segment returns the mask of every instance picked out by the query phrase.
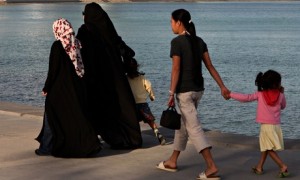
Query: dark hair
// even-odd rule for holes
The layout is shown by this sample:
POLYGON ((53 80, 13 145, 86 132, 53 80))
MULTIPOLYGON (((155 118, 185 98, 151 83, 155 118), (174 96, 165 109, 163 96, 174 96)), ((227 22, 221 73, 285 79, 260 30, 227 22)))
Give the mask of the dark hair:
POLYGON ((264 73, 261 72, 259 73, 258 74, 255 81, 255 85, 258 87, 258 91, 261 91, 271 89, 279 89, 281 85, 281 75, 277 72, 273 70, 269 70, 264 73))
POLYGON ((192 22, 190 13, 187 10, 183 9, 178 9, 172 12, 172 17, 175 22, 179 21, 184 24, 183 25, 188 33, 190 33, 186 36, 190 39, 191 45, 192 50, 194 67, 196 67, 194 70, 193 75, 196 76, 198 75, 198 72, 201 72, 201 59, 202 55, 200 53, 200 47, 199 43, 198 38, 196 35, 196 31, 194 23, 192 22))
POLYGON ((135 58, 129 58, 131 59, 126 59, 128 60, 124 61, 125 70, 127 74, 128 77, 132 79, 141 75, 143 75, 146 73, 140 72, 138 70, 139 64, 137 62, 135 58))

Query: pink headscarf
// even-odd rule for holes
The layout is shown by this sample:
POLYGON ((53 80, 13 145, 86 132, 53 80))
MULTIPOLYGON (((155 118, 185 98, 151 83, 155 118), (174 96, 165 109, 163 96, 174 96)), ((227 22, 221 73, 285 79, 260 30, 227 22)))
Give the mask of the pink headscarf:
POLYGON ((79 77, 83 77, 84 73, 84 67, 81 56, 80 49, 82 48, 81 44, 79 40, 75 38, 75 33, 70 22, 63 18, 61 18, 53 22, 53 32, 56 39, 61 41, 62 45, 66 52, 69 56, 75 68, 76 73, 79 77))

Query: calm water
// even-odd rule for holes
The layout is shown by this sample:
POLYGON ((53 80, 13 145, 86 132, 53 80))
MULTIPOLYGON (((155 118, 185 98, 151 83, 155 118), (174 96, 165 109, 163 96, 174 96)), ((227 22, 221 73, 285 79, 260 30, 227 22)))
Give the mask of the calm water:
MULTIPOLYGON (((230 90, 246 93, 251 93, 257 89, 253 83, 258 72, 273 69, 279 71, 283 77, 283 83, 288 104, 282 115, 282 126, 285 138, 300 139, 300 95, 299 91, 300 83, 299 77, 300 57, 300 2, 251 2, 247 3, 231 2, 218 2, 216 3, 141 3, 119 4, 102 4, 103 8, 108 12, 124 41, 136 51, 136 58, 141 63, 141 68, 152 82, 156 95, 156 101, 150 103, 153 112, 158 120, 161 113, 166 107, 168 94, 171 64, 169 56, 170 41, 174 36, 171 31, 170 24, 170 13, 177 8, 185 8, 191 12, 193 21, 196 25, 197 32, 207 43, 213 63, 223 78, 224 82, 230 90)), ((52 31, 52 22, 60 17, 68 18, 76 31, 83 22, 81 14, 85 4, 79 3, 62 3, 60 4, 21 4, 0 6, 0 101, 7 101, 39 106, 43 106, 45 100, 40 95, 47 73, 49 52, 54 38, 52 31)), ((206 92, 199 107, 200 118, 205 128, 247 135, 258 135, 258 125, 254 123, 256 102, 250 103, 239 103, 232 100, 226 101, 220 96, 219 88, 204 68, 206 92)))

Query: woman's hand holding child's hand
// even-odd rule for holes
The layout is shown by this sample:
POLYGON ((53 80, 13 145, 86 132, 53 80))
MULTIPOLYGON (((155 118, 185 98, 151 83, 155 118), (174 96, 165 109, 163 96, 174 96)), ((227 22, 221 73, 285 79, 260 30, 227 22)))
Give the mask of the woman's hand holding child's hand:
POLYGON ((225 86, 221 88, 221 93, 225 100, 229 100, 230 98, 230 92, 225 86))

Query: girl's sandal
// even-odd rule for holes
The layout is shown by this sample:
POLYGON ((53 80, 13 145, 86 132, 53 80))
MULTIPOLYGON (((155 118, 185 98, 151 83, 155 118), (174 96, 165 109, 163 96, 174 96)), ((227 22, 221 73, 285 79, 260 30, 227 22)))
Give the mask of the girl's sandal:
POLYGON ((262 175, 264 173, 263 168, 260 172, 256 167, 252 167, 252 172, 258 175, 262 175))
POLYGON ((279 172, 278 177, 280 178, 284 178, 288 176, 289 176, 289 174, 288 170, 283 171, 285 172, 279 172))

